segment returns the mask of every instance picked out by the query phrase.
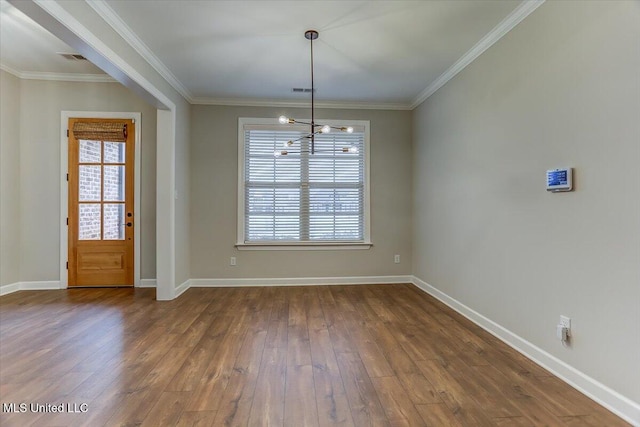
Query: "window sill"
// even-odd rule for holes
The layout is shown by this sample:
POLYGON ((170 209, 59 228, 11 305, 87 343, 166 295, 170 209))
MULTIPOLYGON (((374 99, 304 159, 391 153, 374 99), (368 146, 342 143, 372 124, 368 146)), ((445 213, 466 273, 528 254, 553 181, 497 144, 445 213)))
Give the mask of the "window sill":
POLYGON ((289 242, 287 243, 239 243, 235 245, 238 250, 291 250, 295 251, 300 250, 369 250, 373 244, 371 243, 336 243, 332 242, 328 243, 293 243, 289 242))

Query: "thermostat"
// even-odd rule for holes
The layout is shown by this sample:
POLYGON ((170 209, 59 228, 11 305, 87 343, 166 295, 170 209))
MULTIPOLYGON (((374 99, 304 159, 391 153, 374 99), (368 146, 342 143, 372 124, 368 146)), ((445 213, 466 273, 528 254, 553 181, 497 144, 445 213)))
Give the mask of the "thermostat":
POLYGON ((558 169, 547 170, 546 174, 547 182, 546 190, 552 192, 564 192, 572 190, 572 168, 560 168, 558 169))

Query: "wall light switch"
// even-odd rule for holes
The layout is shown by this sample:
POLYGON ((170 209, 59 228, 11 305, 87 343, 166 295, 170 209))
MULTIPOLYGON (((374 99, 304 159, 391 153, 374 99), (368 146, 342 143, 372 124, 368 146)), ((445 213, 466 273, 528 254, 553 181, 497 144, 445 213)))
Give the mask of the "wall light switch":
POLYGON ((237 262, 236 257, 231 257, 230 260, 230 266, 236 266, 237 264, 237 262))
POLYGON ((399 264, 400 262, 400 255, 396 254, 395 256, 394 254, 394 262, 395 264, 399 264))

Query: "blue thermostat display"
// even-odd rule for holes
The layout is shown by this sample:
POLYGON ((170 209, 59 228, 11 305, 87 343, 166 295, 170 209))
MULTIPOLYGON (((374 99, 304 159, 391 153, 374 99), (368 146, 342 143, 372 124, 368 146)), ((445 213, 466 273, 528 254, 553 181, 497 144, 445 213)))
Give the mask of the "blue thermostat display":
POLYGON ((558 169, 549 170, 546 172, 547 184, 547 191, 555 192, 572 191, 572 168, 560 168, 558 169))

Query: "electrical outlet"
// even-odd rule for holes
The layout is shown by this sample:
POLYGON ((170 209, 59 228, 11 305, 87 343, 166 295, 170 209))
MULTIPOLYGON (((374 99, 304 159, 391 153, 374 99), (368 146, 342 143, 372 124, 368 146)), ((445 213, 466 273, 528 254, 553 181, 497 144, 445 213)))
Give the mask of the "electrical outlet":
POLYGON ((566 329, 571 329, 571 320, 569 317, 561 315, 559 324, 563 327, 568 328, 566 329))
POLYGON ((567 343, 569 334, 568 332, 568 328, 565 327, 561 325, 557 325, 557 338, 563 342, 563 343, 567 343))
POLYGON ((237 264, 236 257, 231 257, 230 260, 230 266, 236 266, 237 264))
POLYGON ((401 255, 398 254, 394 255, 394 262, 395 264, 399 264, 400 262, 400 256, 401 255))

